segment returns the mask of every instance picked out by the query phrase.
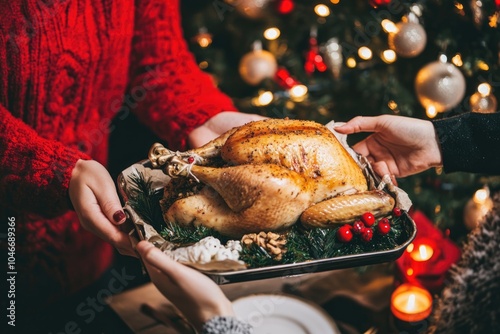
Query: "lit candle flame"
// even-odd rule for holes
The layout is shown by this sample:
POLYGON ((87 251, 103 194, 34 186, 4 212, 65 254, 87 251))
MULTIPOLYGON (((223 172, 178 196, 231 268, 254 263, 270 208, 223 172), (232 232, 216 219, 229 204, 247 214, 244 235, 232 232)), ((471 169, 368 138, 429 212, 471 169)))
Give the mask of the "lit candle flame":
POLYGON ((409 322, 414 322, 423 320, 431 314, 432 308, 432 297, 428 291, 415 285, 407 284, 401 284, 393 293, 391 297, 391 311, 398 319, 409 322))
POLYGON ((406 306, 406 310, 409 311, 413 311, 415 308, 415 293, 414 295, 413 293, 409 295, 408 300, 406 306))
POLYGON ((418 262, 421 262, 429 260, 432 256, 434 252, 432 247, 426 244, 420 244, 416 250, 410 252, 410 255, 412 259, 418 262))
POLYGON ((423 259, 426 258, 428 258, 427 249, 425 245, 420 245, 419 248, 420 257, 423 259))

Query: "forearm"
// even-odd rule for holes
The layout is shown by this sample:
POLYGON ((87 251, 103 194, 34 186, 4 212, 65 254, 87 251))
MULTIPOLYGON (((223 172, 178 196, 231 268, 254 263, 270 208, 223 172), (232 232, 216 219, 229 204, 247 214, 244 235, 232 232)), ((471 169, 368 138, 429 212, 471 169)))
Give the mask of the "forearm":
POLYGON ((15 117, 6 109, 0 104, 0 196, 1 206, 14 210, 38 214, 44 216, 52 216, 57 215, 69 209, 68 188, 72 170, 78 159, 90 159, 86 155, 78 151, 66 147, 59 142, 42 138, 31 128, 15 117))
POLYGON ((445 172, 452 172, 459 171, 477 173, 496 174, 500 174, 500 155, 497 150, 500 146, 500 113, 487 114, 467 113, 458 116, 440 120, 433 121, 440 146, 443 160, 443 164, 445 172))

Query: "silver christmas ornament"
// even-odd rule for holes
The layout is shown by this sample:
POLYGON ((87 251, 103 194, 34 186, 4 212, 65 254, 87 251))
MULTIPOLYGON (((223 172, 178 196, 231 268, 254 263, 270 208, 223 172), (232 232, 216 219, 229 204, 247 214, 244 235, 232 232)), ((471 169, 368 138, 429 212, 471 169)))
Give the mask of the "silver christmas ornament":
POLYGON ((427 36, 423 26, 416 22, 400 22, 396 24, 397 31, 389 34, 388 39, 389 47, 395 51, 399 56, 409 58, 418 56, 425 48, 427 41, 427 36))
POLYGON ((416 94, 422 106, 428 110, 433 107, 436 112, 443 112, 457 106, 461 101, 465 94, 466 85, 464 76, 459 69, 452 64, 440 60, 428 64, 419 71, 415 79, 415 84, 416 94))
POLYGON ((322 52, 324 56, 325 61, 328 67, 331 71, 335 79, 339 79, 343 61, 342 52, 342 48, 339 42, 338 38, 331 38, 326 42, 322 48, 322 52))
POLYGON ((250 85, 256 86, 263 80, 267 78, 273 78, 277 71, 278 67, 277 61, 273 54, 268 51, 262 50, 260 43, 254 43, 254 50, 244 55, 239 64, 239 73, 243 80, 250 85))

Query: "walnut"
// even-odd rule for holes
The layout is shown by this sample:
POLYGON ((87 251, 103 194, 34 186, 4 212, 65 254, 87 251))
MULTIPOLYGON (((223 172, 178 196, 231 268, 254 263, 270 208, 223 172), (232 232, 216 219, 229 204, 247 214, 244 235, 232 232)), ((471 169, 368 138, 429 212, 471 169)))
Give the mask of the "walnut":
POLYGON ((271 232, 264 232, 262 231, 257 234, 255 233, 247 234, 242 237, 241 242, 244 246, 248 247, 254 244, 260 247, 266 251, 271 255, 274 260, 280 261, 283 255, 286 251, 285 244, 286 246, 286 240, 283 235, 271 232))

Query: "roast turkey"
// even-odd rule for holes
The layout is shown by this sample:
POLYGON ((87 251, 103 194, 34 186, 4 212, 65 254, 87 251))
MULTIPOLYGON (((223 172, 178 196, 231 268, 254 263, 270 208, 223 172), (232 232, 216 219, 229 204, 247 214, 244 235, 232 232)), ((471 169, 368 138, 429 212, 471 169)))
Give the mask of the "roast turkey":
POLYGON ((310 121, 282 119, 268 119, 252 122, 231 130, 200 148, 182 152, 173 152, 156 143, 150 150, 149 158, 155 168, 162 168, 166 174, 172 178, 164 193, 163 207, 165 220, 184 225, 203 225, 214 229, 227 236, 239 237, 247 233, 283 230, 300 221, 305 227, 329 227, 355 220, 368 210, 378 216, 387 214, 394 207, 394 198, 382 191, 368 191, 367 181, 362 170, 330 130, 321 124, 310 121))

